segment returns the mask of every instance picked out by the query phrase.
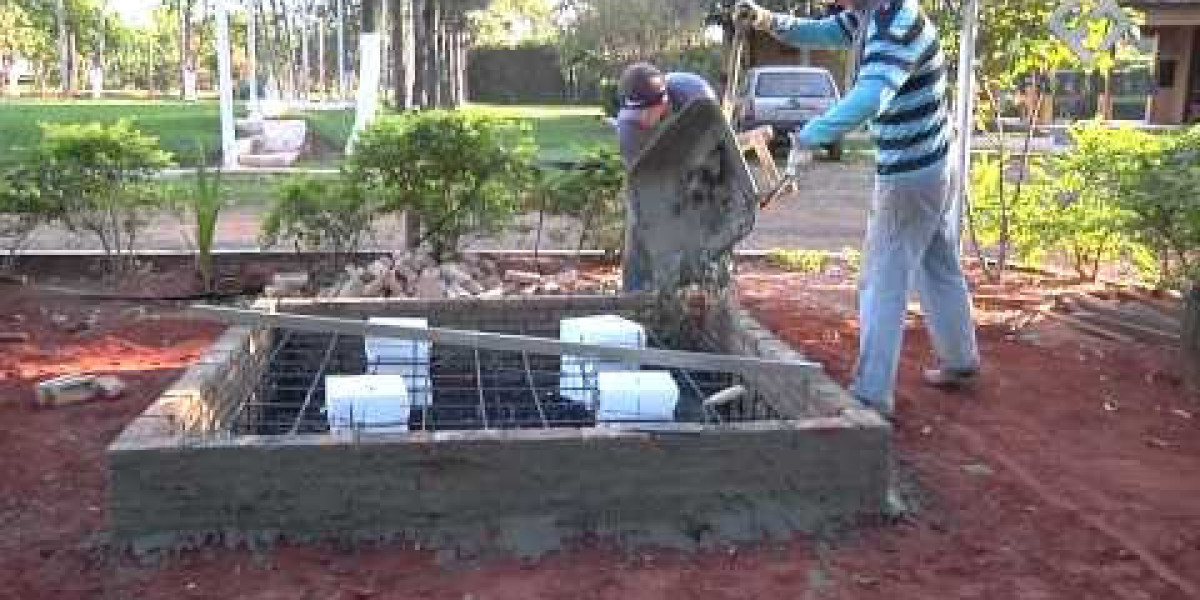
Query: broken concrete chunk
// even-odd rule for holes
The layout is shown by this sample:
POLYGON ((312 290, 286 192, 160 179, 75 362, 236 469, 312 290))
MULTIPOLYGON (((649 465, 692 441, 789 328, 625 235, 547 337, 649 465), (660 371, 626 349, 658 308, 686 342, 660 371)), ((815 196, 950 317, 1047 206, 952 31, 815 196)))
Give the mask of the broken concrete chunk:
POLYGON ((446 287, 442 279, 439 271, 435 268, 430 267, 423 270, 417 280, 415 288, 415 296, 422 299, 438 299, 446 297, 446 287))
POLYGON ((384 278, 376 278, 364 285, 363 292, 363 297, 381 297, 385 292, 386 287, 384 278))
POLYGON ((448 284, 460 284, 472 278, 467 268, 461 264, 457 263, 448 263, 441 266, 441 274, 448 284))
POLYGON ((338 295, 341 297, 363 297, 366 290, 366 286, 363 282, 360 276, 351 276, 343 283, 338 295))
POLYGON ((125 391, 125 384, 118 378, 114 376, 79 375, 64 375, 38 383, 36 387, 36 402, 39 407, 55 407, 73 405, 105 399, 113 399, 119 397, 125 391))
POLYGON ((485 288, 480 282, 473 278, 471 278, 458 283, 457 285, 462 288, 471 295, 477 295, 483 292, 485 288))
POLYGON ((540 284, 543 280, 542 276, 536 273, 513 269, 504 272, 504 281, 526 285, 533 285, 540 284))
POLYGON ((307 272, 279 272, 274 275, 271 282, 271 285, 286 292, 298 292, 303 290, 308 286, 309 280, 309 276, 307 272))

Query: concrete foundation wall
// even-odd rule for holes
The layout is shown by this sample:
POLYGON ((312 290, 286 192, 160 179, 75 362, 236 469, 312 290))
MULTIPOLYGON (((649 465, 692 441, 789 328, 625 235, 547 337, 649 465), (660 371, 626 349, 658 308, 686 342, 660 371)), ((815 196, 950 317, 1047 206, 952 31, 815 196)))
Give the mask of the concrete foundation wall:
POLYGON ((681 426, 666 434, 593 429, 361 437, 353 443, 321 436, 233 441, 192 447, 151 448, 115 447, 110 454, 113 535, 121 541, 159 535, 201 536, 215 531, 284 532, 292 536, 353 537, 369 532, 397 534, 406 539, 435 545, 496 546, 503 550, 535 554, 588 534, 610 535, 650 543, 680 544, 759 539, 808 530, 828 521, 879 512, 886 491, 889 436, 886 429, 832 419, 797 425, 768 422, 713 428, 681 426), (489 531, 512 539, 486 540, 489 531))
POLYGON ((274 339, 274 332, 264 329, 234 327, 227 330, 201 358, 190 366, 151 408, 125 430, 122 435, 140 438, 150 435, 208 435, 228 428, 235 411, 253 394, 265 368, 274 339))
MULTIPOLYGON (((760 375, 749 382, 785 420, 712 425, 674 423, 633 428, 547 429, 358 435, 303 435, 263 437, 216 435, 254 386, 266 365, 274 332, 232 328, 205 358, 120 436, 109 450, 110 525, 116 541, 170 546, 222 532, 264 536, 323 537, 396 536, 444 548, 497 549, 532 556, 588 534, 614 535, 622 542, 690 547, 712 542, 753 540, 810 530, 831 521, 879 513, 884 504, 889 481, 890 429, 875 413, 855 409, 847 393, 817 370, 802 378, 760 375)), ((421 315, 435 325, 503 330, 523 319, 539 319, 553 328, 561 317, 612 311, 639 317, 651 308, 646 298, 558 298, 514 300, 408 301, 291 301, 278 304, 279 311, 351 317, 421 315)), ((737 308, 703 311, 698 321, 726 352, 777 358, 802 358, 737 308)))

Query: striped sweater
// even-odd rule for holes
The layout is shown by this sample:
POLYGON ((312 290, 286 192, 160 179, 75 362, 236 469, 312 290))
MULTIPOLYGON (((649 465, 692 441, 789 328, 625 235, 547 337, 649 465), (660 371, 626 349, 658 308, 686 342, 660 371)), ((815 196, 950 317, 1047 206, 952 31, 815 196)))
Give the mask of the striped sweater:
POLYGON ((860 60, 856 83, 841 101, 822 116, 808 123, 799 134, 801 143, 812 146, 829 144, 866 122, 878 148, 877 171, 880 178, 908 176, 944 167, 950 144, 946 95, 945 60, 935 27, 921 10, 918 0, 885 0, 874 10, 861 13, 847 11, 819 20, 804 19, 778 13, 773 22, 774 34, 785 43, 796 46, 847 47, 858 44, 860 60))

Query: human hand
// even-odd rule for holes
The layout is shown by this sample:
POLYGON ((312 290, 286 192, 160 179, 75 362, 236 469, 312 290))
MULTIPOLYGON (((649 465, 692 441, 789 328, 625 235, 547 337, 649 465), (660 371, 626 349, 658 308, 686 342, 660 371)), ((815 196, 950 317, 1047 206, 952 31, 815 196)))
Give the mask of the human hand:
POLYGON ((740 26, 746 28, 752 28, 765 31, 770 29, 773 19, 773 12, 760 6, 752 0, 739 0, 735 6, 733 18, 735 23, 740 26))

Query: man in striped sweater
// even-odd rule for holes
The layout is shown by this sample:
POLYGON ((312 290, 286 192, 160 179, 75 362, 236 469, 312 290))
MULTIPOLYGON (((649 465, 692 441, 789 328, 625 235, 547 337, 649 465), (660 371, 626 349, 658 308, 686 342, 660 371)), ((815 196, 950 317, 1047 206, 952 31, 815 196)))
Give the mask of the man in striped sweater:
POLYGON ((915 284, 940 365, 923 373, 928 384, 956 388, 974 381, 980 366, 967 284, 958 258, 959 214, 949 193, 948 152, 951 135, 948 124, 945 63, 936 28, 921 9, 918 0, 837 0, 846 11, 821 19, 805 19, 770 12, 749 0, 740 0, 734 13, 741 24, 766 31, 792 46, 856 47, 860 58, 855 85, 836 106, 804 126, 792 139, 807 147, 823 146, 866 123, 878 148, 876 185, 871 207, 859 286, 860 348, 853 392, 860 401, 891 418, 908 291, 915 284))

